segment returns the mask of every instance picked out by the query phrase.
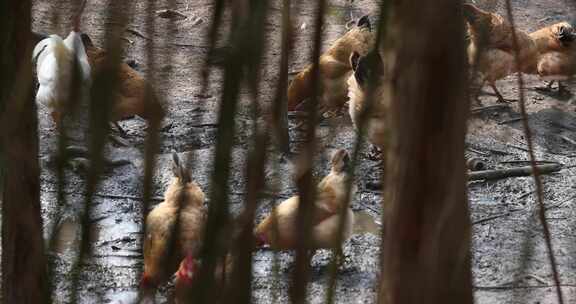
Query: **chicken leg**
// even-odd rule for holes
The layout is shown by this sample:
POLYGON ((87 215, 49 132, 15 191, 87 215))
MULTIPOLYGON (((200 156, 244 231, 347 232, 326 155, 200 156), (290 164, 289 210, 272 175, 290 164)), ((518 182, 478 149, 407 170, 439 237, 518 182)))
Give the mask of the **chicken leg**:
POLYGON ((491 83, 489 84, 497 98, 497 101, 500 103, 506 103, 509 101, 505 99, 504 98, 497 88, 495 84, 493 83, 491 83))
POLYGON ((107 136, 109 136, 110 140, 119 145, 119 146, 126 147, 130 145, 127 139, 126 140, 127 135, 126 131, 117 123, 119 122, 111 122, 111 126, 113 126, 114 127, 110 129, 113 131, 117 131, 119 135, 116 135, 111 133, 107 136))

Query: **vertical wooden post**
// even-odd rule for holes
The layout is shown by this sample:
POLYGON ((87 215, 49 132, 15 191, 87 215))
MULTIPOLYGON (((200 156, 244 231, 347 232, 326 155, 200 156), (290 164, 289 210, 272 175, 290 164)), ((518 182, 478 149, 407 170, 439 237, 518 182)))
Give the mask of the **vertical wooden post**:
POLYGON ((473 303, 470 263, 470 224, 466 191, 464 151, 466 124, 469 108, 467 93, 466 55, 464 41, 464 26, 461 13, 461 0, 394 0, 392 4, 391 17, 387 41, 393 48, 386 51, 384 56, 392 84, 391 143, 387 154, 386 193, 384 202, 386 217, 382 248, 382 273, 379 303, 394 304, 426 304, 473 303))
POLYGON ((2 231, 2 303, 48 303, 48 286, 40 210, 37 122, 36 106, 33 94, 31 56, 33 45, 30 45, 31 4, 30 0, 4 0, 0 5, 0 85, 0 153, 3 160, 3 170, 2 231))

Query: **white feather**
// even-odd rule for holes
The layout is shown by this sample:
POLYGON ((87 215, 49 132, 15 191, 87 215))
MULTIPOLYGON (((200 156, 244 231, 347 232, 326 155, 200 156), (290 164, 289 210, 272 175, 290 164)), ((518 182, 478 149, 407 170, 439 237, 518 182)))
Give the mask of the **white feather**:
POLYGON ((88 97, 91 80, 90 74, 91 70, 83 44, 79 33, 75 32, 71 32, 65 40, 57 35, 52 35, 38 43, 33 50, 33 57, 37 59, 37 73, 39 88, 36 97, 36 102, 48 107, 53 111, 58 110, 66 101, 70 95, 70 89, 72 78, 72 65, 75 57, 77 58, 80 72, 82 104, 85 102, 88 97))
POLYGON ((90 67, 86 51, 83 44, 80 33, 72 31, 67 37, 64 41, 64 43, 69 50, 74 53, 74 51, 80 68, 82 79, 84 82, 91 83, 91 67, 90 67))

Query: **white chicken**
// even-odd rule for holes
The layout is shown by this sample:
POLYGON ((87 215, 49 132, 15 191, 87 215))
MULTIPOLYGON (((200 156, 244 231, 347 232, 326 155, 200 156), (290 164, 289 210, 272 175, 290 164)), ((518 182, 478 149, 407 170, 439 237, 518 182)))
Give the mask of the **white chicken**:
POLYGON ((64 41, 60 36, 54 34, 38 42, 34 48, 33 53, 33 60, 36 60, 39 88, 36 97, 36 102, 50 108, 53 120, 59 128, 65 110, 69 108, 66 103, 73 97, 71 93, 73 78, 75 71, 74 65, 76 61, 78 65, 79 92, 77 90, 80 100, 74 101, 82 105, 87 105, 91 82, 91 70, 86 51, 83 44, 80 31, 80 19, 83 11, 86 5, 86 0, 84 0, 81 5, 79 12, 74 18, 73 23, 73 29, 64 41))
POLYGON ((51 110, 53 118, 58 127, 61 121, 62 115, 66 108, 66 103, 70 97, 70 91, 72 83, 74 61, 77 60, 81 88, 79 92, 82 99, 81 104, 85 104, 85 99, 88 98, 91 81, 91 69, 81 37, 81 33, 74 30, 63 40, 60 36, 54 34, 45 39, 41 40, 35 47, 33 51, 33 58, 37 60, 37 75, 39 87, 36 97, 36 101, 51 110))

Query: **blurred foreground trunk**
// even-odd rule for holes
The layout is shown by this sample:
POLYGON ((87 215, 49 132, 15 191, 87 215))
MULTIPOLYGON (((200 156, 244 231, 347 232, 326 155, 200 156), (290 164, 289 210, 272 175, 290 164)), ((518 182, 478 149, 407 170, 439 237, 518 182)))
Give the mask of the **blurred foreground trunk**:
POLYGON ((464 41, 464 26, 461 14, 461 0, 397 0, 393 1, 390 36, 385 40, 395 45, 395 63, 389 71, 393 81, 392 135, 390 148, 387 153, 385 210, 386 218, 383 245, 382 275, 379 303, 394 304, 426 304, 473 303, 470 263, 470 224, 466 192, 466 182, 464 152, 466 125, 469 108, 467 93, 466 59, 464 41))
POLYGON ((46 268, 42 235, 42 223, 40 213, 37 120, 35 101, 33 95, 31 57, 33 46, 29 45, 31 2, 23 0, 8 0, 0 2, 0 22, 1 26, 0 53, 0 128, 1 140, 0 151, 2 162, 3 189, 2 222, 2 303, 47 303, 47 291, 46 268))

